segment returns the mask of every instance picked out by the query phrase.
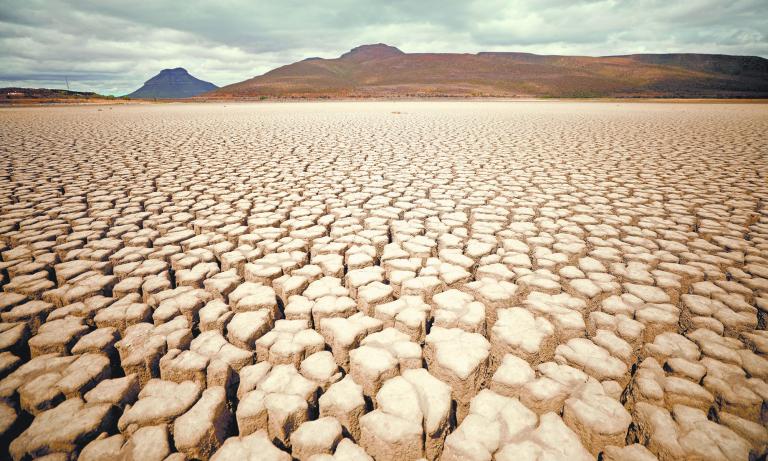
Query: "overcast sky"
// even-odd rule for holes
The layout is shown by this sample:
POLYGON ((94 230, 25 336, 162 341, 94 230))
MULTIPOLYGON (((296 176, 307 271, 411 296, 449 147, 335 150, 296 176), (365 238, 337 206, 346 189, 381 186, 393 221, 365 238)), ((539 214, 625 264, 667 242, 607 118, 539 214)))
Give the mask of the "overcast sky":
POLYGON ((241 81, 279 66, 312 56, 332 58, 360 44, 383 42, 409 52, 525 51, 542 54, 608 55, 612 54, 678 52, 719 53, 768 57, 768 0, 615 0, 593 1, 559 0, 384 0, 380 1, 316 0, 123 1, 111 0, 0 0, 0 86, 65 88, 64 78, 68 77, 72 89, 119 95, 131 92, 163 68, 184 67, 197 77, 220 86, 241 81))

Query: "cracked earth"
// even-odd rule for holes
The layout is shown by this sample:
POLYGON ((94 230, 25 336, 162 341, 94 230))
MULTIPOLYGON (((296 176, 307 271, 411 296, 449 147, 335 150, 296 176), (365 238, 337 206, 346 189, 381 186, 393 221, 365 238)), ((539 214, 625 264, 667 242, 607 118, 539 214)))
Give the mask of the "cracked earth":
POLYGON ((0 119, 0 457, 22 460, 363 460, 628 460, 745 460, 765 455, 768 442, 768 111, 764 105, 629 104, 544 102, 203 104, 4 109, 0 119))

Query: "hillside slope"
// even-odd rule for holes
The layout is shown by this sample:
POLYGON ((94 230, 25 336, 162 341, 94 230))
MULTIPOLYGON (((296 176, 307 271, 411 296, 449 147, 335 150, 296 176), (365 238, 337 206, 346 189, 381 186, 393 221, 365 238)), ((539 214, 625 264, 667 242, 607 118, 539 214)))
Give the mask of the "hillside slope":
POLYGON ((335 59, 311 58, 278 68, 248 80, 223 87, 204 95, 213 98, 266 97, 381 97, 426 96, 643 97, 768 97, 768 60, 758 57, 693 54, 651 54, 597 57, 573 56, 547 56, 524 53, 502 52, 483 52, 475 54, 433 53, 405 53, 397 48, 381 44, 359 46, 335 59))

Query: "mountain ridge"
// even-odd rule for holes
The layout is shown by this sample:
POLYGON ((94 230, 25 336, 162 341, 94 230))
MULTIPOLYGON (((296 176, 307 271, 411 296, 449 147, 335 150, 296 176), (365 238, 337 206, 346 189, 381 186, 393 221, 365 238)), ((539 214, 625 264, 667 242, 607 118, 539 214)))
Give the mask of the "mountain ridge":
POLYGON ((311 58, 276 68, 256 77, 226 86, 202 95, 209 98, 284 98, 389 97, 415 96, 502 97, 611 97, 768 98, 768 60, 760 57, 686 53, 640 54, 591 57, 587 56, 545 55, 515 52, 443 53, 405 53, 395 47, 379 43, 358 46, 334 59, 311 58))

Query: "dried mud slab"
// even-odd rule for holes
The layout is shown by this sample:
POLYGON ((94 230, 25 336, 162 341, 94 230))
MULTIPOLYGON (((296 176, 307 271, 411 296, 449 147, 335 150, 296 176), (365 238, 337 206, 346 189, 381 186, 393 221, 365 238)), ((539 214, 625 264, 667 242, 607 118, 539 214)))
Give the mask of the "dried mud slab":
POLYGON ((747 460, 764 458, 768 449, 768 110, 765 105, 524 102, 382 102, 374 103, 171 105, 3 109, 0 117, 0 459, 184 461, 189 460, 359 461, 652 460, 747 460))

